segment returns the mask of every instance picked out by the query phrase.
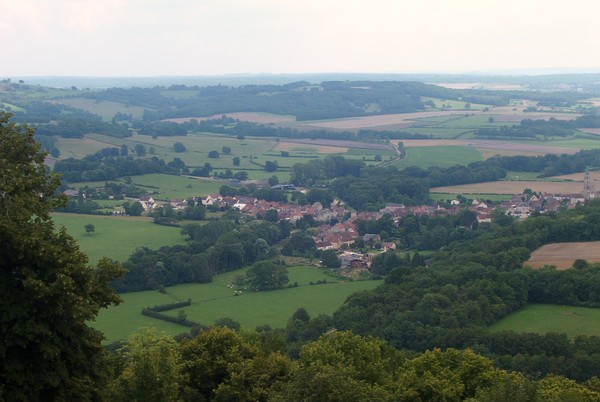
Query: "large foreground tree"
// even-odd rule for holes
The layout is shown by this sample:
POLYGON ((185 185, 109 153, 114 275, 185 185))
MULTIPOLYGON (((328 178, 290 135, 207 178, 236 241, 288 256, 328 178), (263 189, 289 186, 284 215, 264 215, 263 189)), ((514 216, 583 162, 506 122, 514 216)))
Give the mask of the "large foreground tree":
POLYGON ((45 155, 33 138, 33 130, 9 123, 9 114, 0 111, 0 401, 48 401, 61 400, 84 401, 99 399, 105 375, 104 350, 101 344, 102 334, 87 324, 94 319, 101 308, 118 303, 118 299, 107 283, 121 274, 122 267, 105 258, 94 268, 87 265, 87 258, 79 249, 75 241, 63 229, 56 231, 50 215, 55 208, 65 204, 65 197, 56 193, 60 183, 58 176, 49 173, 44 163, 45 155))

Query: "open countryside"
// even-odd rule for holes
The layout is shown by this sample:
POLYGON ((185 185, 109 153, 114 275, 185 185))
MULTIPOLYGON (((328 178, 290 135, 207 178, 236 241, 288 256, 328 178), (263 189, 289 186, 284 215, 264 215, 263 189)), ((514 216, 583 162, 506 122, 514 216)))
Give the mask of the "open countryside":
MULTIPOLYGON (((175 354, 186 344, 198 353, 205 351, 200 340, 221 336, 243 340, 240 349, 259 347, 263 354, 231 364, 225 357, 229 377, 244 374, 238 369, 248 363, 253 375, 263 374, 261 359, 288 359, 285 364, 301 367, 307 349, 327 346, 347 364, 348 352, 339 350, 338 341, 363 351, 359 342, 383 343, 381 357, 405 349, 419 360, 426 349, 449 348, 440 355, 469 356, 466 364, 478 359, 498 372, 520 371, 537 386, 551 377, 586 381, 597 374, 594 355, 598 342, 581 323, 594 318, 597 308, 598 265, 588 245, 562 256, 555 252, 545 256, 544 265, 584 256, 575 269, 529 269, 536 247, 577 240, 599 242, 595 217, 598 213, 598 136, 585 130, 600 125, 583 93, 560 92, 547 99, 547 92, 455 92, 424 84, 397 83, 361 85, 340 81, 311 85, 211 88, 194 86, 47 91, 50 107, 20 101, 18 97, 40 90, 22 83, 1 82, 1 86, 11 89, 6 102, 23 122, 37 115, 38 138, 51 155, 46 163, 62 176, 61 190, 70 199, 64 213, 54 213, 55 229, 64 224, 94 265, 103 256, 123 263, 128 270, 118 279, 107 270, 105 291, 118 290, 123 303, 103 309, 89 325, 103 333, 108 350, 143 339, 167 343, 175 354), (524 319, 535 324, 530 330, 519 324, 519 315, 541 304, 555 307, 544 315, 524 319), (554 327, 542 327, 543 321, 553 321, 554 327), (459 350, 475 346, 480 353, 459 350), (364 96, 381 100, 364 102, 364 96), (562 314, 576 321, 562 321, 562 314), (193 119, 181 116, 212 116, 193 119)), ((494 400, 485 390, 458 399, 494 400)), ((127 371, 134 366, 120 357, 125 349, 111 356, 127 371)), ((222 361, 218 351, 215 358, 195 360, 199 363, 222 361)), ((127 383, 117 370, 110 381, 127 383)), ((352 384, 353 374, 344 374, 342 384, 352 384)), ((193 363, 186 355, 181 361, 186 368, 193 363)), ((199 399, 212 400, 212 388, 199 399)), ((185 385, 193 390, 204 379, 185 385)), ((225 389, 232 384, 225 380, 218 389, 225 389)), ((393 373, 408 372, 398 365, 393 373)))
POLYGON ((156 248, 167 245, 185 244, 184 238, 180 232, 180 228, 155 225, 151 219, 142 217, 131 217, 54 213, 53 218, 57 229, 64 226, 69 234, 78 240, 81 250, 87 254, 91 264, 96 264, 103 257, 108 257, 122 262, 126 260, 136 247, 142 246, 156 248), (94 226, 94 232, 87 233, 85 227, 88 223, 94 226))
POLYGON ((189 319, 204 325, 209 325, 222 318, 231 318, 248 329, 267 324, 274 328, 284 328, 289 318, 300 307, 305 308, 312 317, 321 314, 332 314, 351 293, 372 289, 381 284, 381 280, 348 281, 347 279, 333 277, 328 273, 313 266, 292 266, 288 268, 289 284, 297 284, 298 286, 267 292, 257 292, 250 289, 236 295, 232 284, 236 276, 245 274, 245 269, 215 276, 212 283, 204 284, 189 284, 170 287, 164 295, 156 291, 148 291, 122 294, 123 303, 102 312, 93 325, 105 334, 108 342, 125 339, 140 326, 153 326, 170 334, 175 335, 189 331, 187 327, 149 318, 141 314, 142 308, 192 299, 192 306, 170 311, 175 317, 182 310, 189 319), (310 284, 325 280, 323 284, 310 284))

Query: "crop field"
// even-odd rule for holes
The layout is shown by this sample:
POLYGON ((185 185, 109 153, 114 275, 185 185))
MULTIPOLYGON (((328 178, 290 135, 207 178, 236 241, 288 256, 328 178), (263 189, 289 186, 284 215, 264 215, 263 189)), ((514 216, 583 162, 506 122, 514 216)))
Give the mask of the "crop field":
POLYGON ((396 140, 395 143, 402 142, 405 148, 416 147, 424 147, 431 146, 435 147, 444 146, 460 146, 473 148, 479 150, 484 158, 486 158, 497 155, 507 156, 518 155, 542 155, 550 153, 561 154, 573 154, 579 151, 576 148, 552 146, 549 142, 516 142, 500 140, 464 139, 436 139, 414 140, 396 140))
POLYGON ((111 121, 114 115, 119 112, 127 114, 131 114, 133 118, 141 118, 144 112, 144 108, 137 106, 132 106, 121 103, 111 101, 95 100, 83 98, 62 98, 51 101, 54 103, 64 104, 76 108, 80 109, 102 116, 104 121, 111 121))
POLYGON ((543 304, 531 304, 501 320, 489 327, 490 331, 496 331, 511 330, 517 332, 528 332, 542 334, 550 332, 561 333, 565 333, 571 338, 580 335, 589 335, 597 336, 600 332, 600 309, 596 308, 575 307, 543 304))
MULTIPOLYGON (((124 303, 118 306, 103 310, 93 325, 104 332, 110 342, 125 338, 141 326, 153 325, 158 329, 171 334, 186 332, 188 328, 141 316, 140 311, 145 307, 191 299, 192 305, 183 309, 189 319, 207 325, 220 318, 229 317, 241 323, 243 327, 254 328, 260 325, 267 324, 275 328, 284 327, 290 317, 298 308, 303 307, 313 316, 333 313, 351 293, 374 288, 383 282, 379 280, 340 282, 319 268, 308 266, 288 267, 289 284, 298 283, 298 287, 287 288, 268 292, 245 291, 239 296, 234 296, 234 290, 229 286, 235 276, 244 275, 245 269, 235 271, 215 276, 212 283, 204 284, 186 284, 167 288, 166 294, 162 294, 157 291, 149 291, 123 294, 124 303), (326 279, 327 284, 313 285, 308 283, 326 279)), ((166 313, 176 316, 180 310, 173 310, 166 313)))
POLYGON ((101 257, 108 257, 114 260, 125 261, 137 246, 146 246, 152 249, 157 249, 164 245, 185 244, 185 239, 180 233, 180 228, 163 226, 152 223, 151 219, 143 217, 120 217, 93 215, 87 215, 56 213, 52 215, 57 229, 64 226, 69 234, 77 240, 82 251, 88 255, 90 263, 95 265, 101 257), (87 234, 84 225, 91 224, 96 228, 94 232, 87 234))
POLYGON ((403 128, 413 126, 417 119, 439 116, 464 115, 464 112, 441 110, 443 111, 429 111, 410 113, 367 116, 315 121, 305 122, 297 124, 300 126, 318 127, 331 129, 344 130, 373 129, 380 129, 385 128, 389 129, 396 128, 403 128))
POLYGON ((571 268, 575 259, 583 259, 590 263, 596 263, 600 262, 600 242, 583 242, 561 243, 547 244, 532 252, 530 258, 525 264, 534 268, 540 268, 546 265, 554 265, 557 269, 562 270, 571 268))
POLYGON ((564 182, 542 181, 531 181, 523 180, 521 181, 499 181, 479 183, 451 186, 437 187, 430 190, 433 193, 470 194, 518 194, 522 193, 524 189, 529 188, 536 192, 544 192, 562 194, 582 193, 584 185, 580 182, 564 182))
POLYGON ((401 168, 412 166, 417 166, 423 168, 434 166, 447 167, 459 164, 463 165, 472 162, 482 160, 482 154, 476 149, 464 146, 426 146, 422 147, 411 147, 406 149, 406 156, 394 164, 401 168))
POLYGON ((462 129, 441 127, 437 126, 420 126, 407 128, 404 131, 415 134, 420 134, 434 137, 431 141, 435 141, 435 139, 453 139, 462 137, 473 131, 470 129, 468 130, 462 129))
MULTIPOLYGON (((547 178, 547 180, 567 181, 574 182, 578 182, 582 189, 583 186, 585 175, 584 173, 574 173, 574 174, 555 176, 547 178)), ((589 182, 592 188, 596 191, 600 190, 600 171, 589 171, 589 182)))

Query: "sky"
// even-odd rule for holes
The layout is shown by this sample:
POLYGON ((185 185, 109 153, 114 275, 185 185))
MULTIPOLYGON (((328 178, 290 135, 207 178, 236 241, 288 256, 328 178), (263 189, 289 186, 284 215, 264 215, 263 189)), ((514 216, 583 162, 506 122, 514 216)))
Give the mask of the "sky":
POLYGON ((580 70, 600 72, 600 0, 302 0, 0 0, 0 77, 53 76, 184 76, 240 74, 367 73, 450 73, 495 72, 506 70, 580 70))

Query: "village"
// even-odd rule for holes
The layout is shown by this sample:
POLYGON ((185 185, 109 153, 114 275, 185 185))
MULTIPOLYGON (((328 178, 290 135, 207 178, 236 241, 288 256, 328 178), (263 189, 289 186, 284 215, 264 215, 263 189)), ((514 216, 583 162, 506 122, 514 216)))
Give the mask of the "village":
MULTIPOLYGON (((525 219, 534 214, 554 213, 563 208, 573 208, 589 199, 594 198, 595 192, 568 194, 536 193, 526 189, 523 194, 515 195, 510 200, 494 204, 475 199, 471 201, 460 197, 449 202, 441 202, 431 205, 407 206, 403 204, 388 203, 378 211, 359 212, 346 208, 336 199, 329 208, 318 202, 312 204, 302 205, 262 200, 248 196, 223 196, 217 192, 204 197, 194 197, 194 203, 215 209, 222 210, 233 208, 246 215, 259 219, 264 218, 269 211, 277 211, 277 220, 286 220, 293 224, 306 217, 311 217, 316 222, 323 222, 316 228, 318 232, 313 238, 318 250, 336 250, 342 265, 341 269, 357 271, 368 270, 374 255, 391 250, 395 250, 399 245, 390 238, 383 242, 379 233, 366 233, 361 236, 357 228, 357 221, 367 221, 380 219, 387 215, 398 225, 401 220, 408 216, 426 217, 456 215, 463 210, 473 211, 476 215, 477 223, 491 223, 494 211, 499 210, 504 214, 516 219, 525 219), (359 239, 377 252, 360 253, 353 248, 359 239)), ((151 196, 144 196, 138 199, 147 213, 159 206, 151 196)), ((174 199, 168 205, 175 210, 185 209, 189 204, 187 200, 174 199)))

